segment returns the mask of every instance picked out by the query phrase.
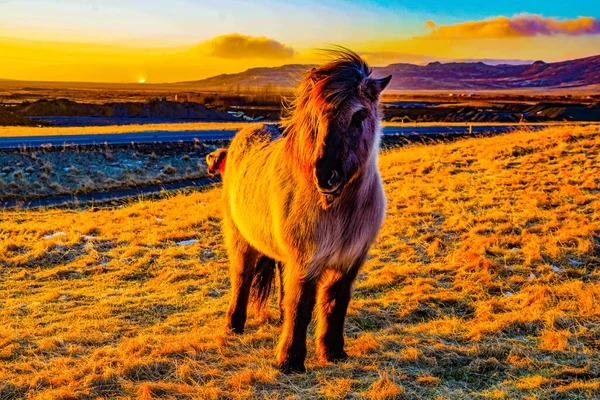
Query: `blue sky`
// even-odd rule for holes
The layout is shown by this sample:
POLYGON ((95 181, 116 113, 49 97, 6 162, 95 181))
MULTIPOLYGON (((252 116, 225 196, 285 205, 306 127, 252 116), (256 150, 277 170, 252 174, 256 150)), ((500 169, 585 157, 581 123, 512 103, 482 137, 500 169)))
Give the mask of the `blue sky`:
MULTIPOLYGON (((568 17, 572 18, 583 15, 600 17, 600 2, 588 0, 567 2, 556 0, 540 0, 536 1, 516 0, 485 1, 477 0, 465 0, 454 2, 439 0, 423 0, 389 1, 382 0, 364 1, 350 0, 350 2, 366 6, 375 4, 389 9, 402 8, 416 12, 439 17, 440 22, 451 22, 456 19, 480 19, 493 16, 502 15, 510 16, 519 13, 541 14, 547 16, 568 17), (443 21, 442 18, 448 18, 443 21)), ((326 1, 328 3, 338 3, 340 2, 326 1)))
POLYGON ((407 38, 424 32, 423 22, 432 19, 439 25, 481 19, 503 15, 508 17, 521 13, 540 14, 547 17, 574 18, 580 16, 600 17, 600 1, 519 1, 515 0, 493 1, 466 0, 458 2, 450 2, 441 0, 375 1, 356 0, 346 1, 318 0, 302 1, 277 1, 269 0, 247 1, 220 0, 216 1, 184 0, 157 1, 97 0, 0 0, 0 35, 33 38, 52 38, 65 41, 85 40, 108 42, 125 38, 159 40, 166 42, 192 42, 231 32, 272 37, 294 44, 311 44, 326 35, 330 41, 407 38))

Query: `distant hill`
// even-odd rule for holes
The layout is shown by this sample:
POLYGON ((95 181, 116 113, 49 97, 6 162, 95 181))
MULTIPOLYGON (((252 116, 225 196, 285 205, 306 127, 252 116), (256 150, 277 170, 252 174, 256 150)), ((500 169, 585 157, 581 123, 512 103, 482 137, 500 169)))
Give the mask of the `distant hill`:
POLYGON ((0 126, 34 126, 35 124, 25 116, 18 113, 13 112, 0 107, 0 126))
POLYGON ((535 88, 571 88, 594 85, 600 83, 600 56, 554 63, 546 63, 540 60, 528 65, 489 65, 481 62, 475 63, 448 63, 444 64, 437 62, 431 63, 425 66, 419 66, 408 64, 395 64, 385 67, 373 69, 376 76, 393 75, 391 89, 428 90, 481 90, 535 88))
POLYGON ((240 88, 272 85, 285 88, 295 86, 302 76, 303 73, 316 65, 298 64, 290 64, 277 67, 262 67, 249 69, 243 72, 234 74, 223 74, 198 81, 180 82, 179 85, 188 85, 208 87, 235 87, 240 86, 240 88))
MULTIPOLYGON (((551 63, 540 61, 522 65, 506 64, 492 65, 481 62, 452 62, 448 63, 432 62, 426 65, 419 65, 404 63, 392 64, 385 67, 373 67, 374 77, 393 75, 390 90, 498 90, 535 88, 572 89, 600 84, 600 55, 580 59, 551 63)), ((281 88, 291 88, 297 85, 303 73, 314 66, 312 65, 293 64, 269 68, 254 68, 238 74, 224 74, 198 81, 182 82, 177 84, 203 88, 216 89, 258 87, 269 85, 281 88)))
POLYGON ((532 64, 535 60, 527 60, 505 59, 460 59, 458 60, 432 60, 432 62, 437 61, 447 63, 452 62, 471 63, 475 63, 482 62, 488 65, 528 65, 532 64))

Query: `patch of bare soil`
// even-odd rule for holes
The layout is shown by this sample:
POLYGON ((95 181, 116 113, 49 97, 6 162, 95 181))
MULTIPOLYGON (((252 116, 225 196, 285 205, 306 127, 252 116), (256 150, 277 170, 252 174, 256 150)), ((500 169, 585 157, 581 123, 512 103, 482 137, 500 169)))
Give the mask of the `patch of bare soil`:
POLYGON ((21 114, 12 112, 4 109, 0 107, 0 126, 34 126, 35 124, 26 117, 21 114))

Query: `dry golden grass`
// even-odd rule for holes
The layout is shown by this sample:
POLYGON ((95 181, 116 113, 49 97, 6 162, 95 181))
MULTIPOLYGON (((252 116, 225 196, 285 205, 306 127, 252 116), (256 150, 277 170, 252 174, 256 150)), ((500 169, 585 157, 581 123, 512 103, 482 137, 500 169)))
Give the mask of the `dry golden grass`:
POLYGON ((250 398, 529 398, 599 398, 600 387, 600 129, 588 128, 557 128, 429 146, 413 146, 387 152, 380 160, 389 202, 387 221, 356 284, 346 325, 347 349, 352 359, 339 365, 318 363, 310 343, 307 375, 283 376, 277 371, 272 358, 279 331, 274 303, 266 316, 250 315, 246 335, 234 336, 221 331, 228 300, 227 260, 219 228, 219 188, 152 202, 138 200, 123 208, 81 211, 9 211, 0 213, 0 322, 0 398, 250 398), (193 244, 176 244, 193 239, 193 244))
POLYGON ((151 124, 135 125, 93 126, 81 127, 32 127, 12 126, 0 127, 0 137, 25 136, 53 136, 83 134, 91 134, 124 133, 148 131, 179 131, 202 130, 213 130, 217 131, 224 130, 239 130, 252 125, 259 125, 258 123, 238 122, 190 122, 188 123, 151 124))
MULTIPOLYGON (((0 127, 0 137, 31 136, 53 136, 83 134, 132 133, 130 132, 163 131, 218 130, 238 130, 251 125, 259 125, 262 123, 238 122, 190 122, 186 123, 152 124, 134 125, 95 126, 79 127, 32 127, 12 126, 0 127)), ((529 126, 546 126, 550 125, 563 126, 576 126, 582 123, 572 122, 566 122, 524 123, 520 124, 496 122, 482 123, 484 122, 466 123, 440 122, 420 122, 416 123, 384 122, 382 126, 399 127, 420 127, 443 126, 463 126, 467 125, 478 126, 513 126, 517 129, 529 126)), ((592 122, 584 124, 600 126, 600 123, 592 122)))
POLYGON ((596 122, 573 122, 551 121, 546 122, 526 122, 522 123, 504 122, 408 122, 404 123, 400 122, 383 122, 381 126, 398 127, 423 127, 448 126, 453 127, 475 126, 473 127, 482 126, 488 127, 499 126, 515 127, 515 130, 521 129, 527 129, 527 127, 544 127, 548 126, 555 127, 580 126, 583 124, 593 126, 600 126, 600 123, 596 122))

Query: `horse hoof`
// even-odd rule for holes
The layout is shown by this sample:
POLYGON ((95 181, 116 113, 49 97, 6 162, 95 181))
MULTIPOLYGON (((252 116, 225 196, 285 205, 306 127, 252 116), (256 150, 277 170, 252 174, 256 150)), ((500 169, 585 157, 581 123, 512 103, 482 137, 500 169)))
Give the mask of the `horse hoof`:
POLYGON ((344 361, 348 359, 349 358, 348 354, 345 351, 341 350, 343 351, 332 353, 328 353, 324 354, 321 358, 323 362, 331 362, 335 363, 344 361))
POLYGON ((279 363, 278 369, 284 374, 305 373, 306 369, 303 363, 297 364, 299 363, 294 363, 287 361, 287 363, 286 361, 279 363))
POLYGON ((244 327, 242 326, 237 326, 233 325, 230 323, 229 322, 226 326, 226 330, 232 333, 237 334, 243 334, 244 332, 244 327))

